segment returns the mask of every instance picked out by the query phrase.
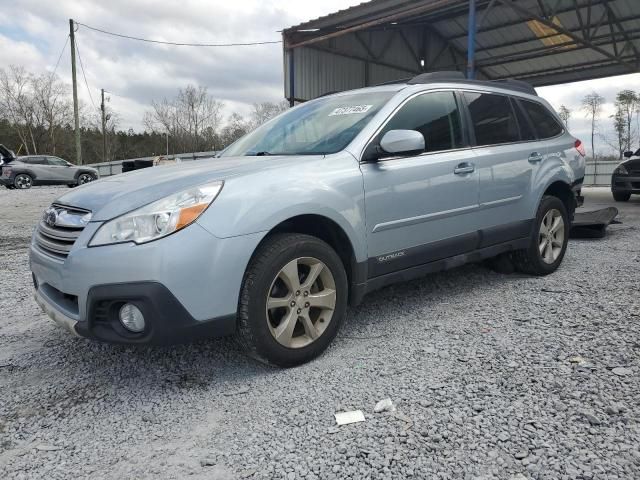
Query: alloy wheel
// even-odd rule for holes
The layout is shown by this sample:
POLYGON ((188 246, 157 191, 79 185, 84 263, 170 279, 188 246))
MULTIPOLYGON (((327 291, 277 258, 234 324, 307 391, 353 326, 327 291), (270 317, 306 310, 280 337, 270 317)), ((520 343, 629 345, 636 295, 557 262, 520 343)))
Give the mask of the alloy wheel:
POLYGON ((551 209, 544 216, 540 226, 539 237, 539 249, 540 255, 543 261, 548 264, 553 264, 558 258, 562 251, 565 239, 565 225, 563 217, 560 211, 556 209, 551 209))
POLYGON ((318 259, 311 257, 301 257, 290 261, 277 273, 267 294, 266 305, 266 314, 269 330, 276 341, 287 348, 302 348, 312 343, 324 333, 332 319, 336 304, 336 287, 333 275, 327 266, 318 259))
POLYGON ((89 174, 81 174, 78 179, 78 184, 81 185, 93 181, 93 177, 89 174))
POLYGON ((32 184, 32 180, 30 176, 21 174, 23 175, 17 175, 14 182, 17 189, 27 189, 31 188, 32 184))

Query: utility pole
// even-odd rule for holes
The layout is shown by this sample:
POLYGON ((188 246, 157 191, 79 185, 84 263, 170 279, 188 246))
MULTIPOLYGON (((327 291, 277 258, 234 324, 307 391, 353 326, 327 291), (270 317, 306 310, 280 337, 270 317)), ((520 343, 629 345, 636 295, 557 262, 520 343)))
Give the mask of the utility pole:
POLYGON ((76 154, 76 161, 77 165, 82 165, 81 142, 79 119, 78 97, 77 90, 76 68, 75 57, 76 59, 75 49, 75 40, 74 23, 73 19, 69 19, 70 35, 71 64, 72 72, 73 101, 74 107, 74 120, 75 132, 76 154))
POLYGON ((476 19, 476 0, 469 0, 468 25, 468 30, 467 61, 467 79, 475 79, 476 74, 475 63, 476 32, 477 28, 476 19))
POLYGON ((104 93, 105 93, 104 89, 101 89, 101 106, 102 128, 102 133, 103 141, 102 156, 103 162, 107 162, 106 147, 106 121, 105 112, 104 93))

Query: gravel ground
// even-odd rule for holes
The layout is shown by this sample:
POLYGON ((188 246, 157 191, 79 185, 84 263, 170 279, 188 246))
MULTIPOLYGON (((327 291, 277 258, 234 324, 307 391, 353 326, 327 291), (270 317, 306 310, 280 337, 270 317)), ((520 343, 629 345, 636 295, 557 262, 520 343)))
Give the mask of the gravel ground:
MULTIPOLYGON (((31 229, 43 209, 64 189, 42 187, 26 191, 0 190, 0 478, 165 478, 342 479, 346 478, 513 479, 640 479, 640 297, 637 293, 640 267, 640 197, 620 205, 622 225, 612 225, 607 239, 572 241, 560 271, 546 278, 497 274, 481 266, 468 266, 369 294, 362 306, 350 310, 346 323, 328 352, 312 363, 290 370, 270 369, 245 358, 228 338, 169 348, 137 348, 103 345, 72 338, 53 324, 34 304, 26 251, 31 229), (363 409, 367 421, 337 428, 334 412, 363 409), (397 411, 373 413, 376 402, 390 396, 397 411)), ((586 193, 588 207, 611 204, 610 191, 590 188, 586 193)))

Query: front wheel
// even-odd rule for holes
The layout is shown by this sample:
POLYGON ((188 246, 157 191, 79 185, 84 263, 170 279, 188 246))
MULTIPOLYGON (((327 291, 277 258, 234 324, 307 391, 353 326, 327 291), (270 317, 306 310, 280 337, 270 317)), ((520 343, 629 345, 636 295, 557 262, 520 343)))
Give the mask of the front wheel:
POLYGON ((564 204, 559 198, 552 196, 544 196, 539 206, 535 221, 534 229, 531 236, 530 245, 527 249, 514 252, 512 256, 516 269, 524 273, 541 276, 554 272, 559 266, 565 254, 569 236, 570 225, 566 208, 564 204))
POLYGON ((631 195, 630 193, 622 192, 612 192, 614 200, 618 202, 626 202, 630 199, 631 195))
POLYGON ((300 234, 278 234, 266 240, 256 252, 245 274, 239 302, 237 335, 239 342, 249 355, 263 362, 283 367, 290 367, 310 361, 324 351, 336 335, 345 315, 348 295, 348 284, 345 269, 339 257, 328 244, 312 236, 300 234))
POLYGON ((33 181, 32 177, 26 174, 17 174, 14 180, 14 184, 15 188, 20 189, 29 189, 33 186, 33 181))

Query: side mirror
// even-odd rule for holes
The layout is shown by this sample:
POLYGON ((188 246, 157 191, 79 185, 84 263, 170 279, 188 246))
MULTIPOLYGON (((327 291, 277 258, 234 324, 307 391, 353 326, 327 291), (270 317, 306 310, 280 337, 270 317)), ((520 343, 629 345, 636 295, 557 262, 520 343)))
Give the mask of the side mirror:
POLYGON ((386 132, 380 141, 380 148, 385 152, 391 154, 405 154, 419 152, 423 152, 425 149, 425 140, 423 136, 420 132, 413 130, 391 130, 386 132))
POLYGON ((630 151, 625 151, 623 155, 624 155, 625 158, 631 158, 634 154, 634 152, 630 151))

